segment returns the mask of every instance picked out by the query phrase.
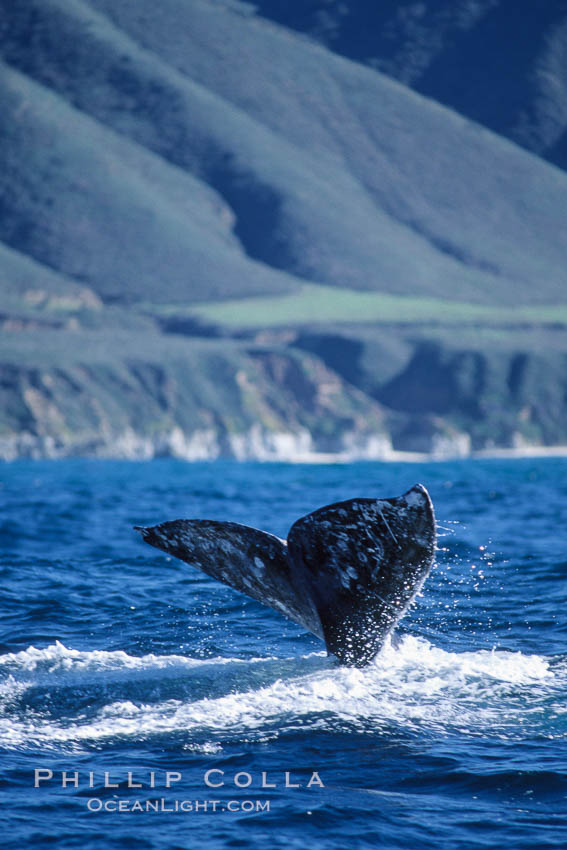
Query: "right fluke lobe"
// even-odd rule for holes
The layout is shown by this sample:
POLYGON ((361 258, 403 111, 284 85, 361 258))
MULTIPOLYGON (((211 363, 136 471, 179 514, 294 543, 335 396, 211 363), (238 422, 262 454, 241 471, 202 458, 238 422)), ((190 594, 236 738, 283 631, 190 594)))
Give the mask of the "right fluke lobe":
POLYGON ((288 539, 289 554, 295 570, 300 568, 320 619, 327 648, 346 664, 363 666, 372 660, 421 587, 433 564, 436 541, 435 519, 432 503, 423 485, 416 485, 401 497, 381 500, 355 499, 322 508, 296 522, 290 531, 288 539))

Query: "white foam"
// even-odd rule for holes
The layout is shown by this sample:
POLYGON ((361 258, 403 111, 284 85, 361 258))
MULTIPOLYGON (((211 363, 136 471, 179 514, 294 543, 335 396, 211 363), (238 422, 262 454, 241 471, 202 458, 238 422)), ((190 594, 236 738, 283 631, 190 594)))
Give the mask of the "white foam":
POLYGON ((210 659, 197 659, 179 655, 170 655, 160 656, 152 654, 141 656, 132 656, 121 650, 113 651, 94 650, 90 651, 82 651, 65 647, 61 642, 57 641, 54 645, 41 649, 32 646, 20 652, 0 655, 0 676, 4 671, 19 672, 46 672, 51 674, 70 671, 95 672, 149 670, 154 669, 158 670, 170 667, 184 667, 189 669, 212 664, 247 664, 257 662, 265 659, 245 659, 217 657, 210 659))
MULTIPOLYGON (((55 675, 63 670, 124 669, 155 669, 182 664, 190 668, 207 664, 224 665, 238 663, 242 665, 242 691, 212 698, 163 700, 154 703, 115 699, 89 718, 83 714, 65 721, 27 712, 22 716, 7 710, 0 714, 0 735, 3 746, 73 748, 92 742, 121 737, 138 738, 181 731, 189 735, 188 748, 218 747, 227 740, 243 740, 259 734, 263 740, 299 726, 305 729, 340 728, 365 733, 398 724, 407 730, 432 731, 444 734, 456 729, 468 735, 498 734, 502 737, 513 736, 527 724, 539 722, 542 700, 555 696, 560 701, 566 678, 551 670, 549 661, 541 656, 503 651, 447 652, 422 639, 405 636, 396 650, 389 643, 371 666, 361 670, 325 663, 322 652, 294 661, 302 673, 288 678, 275 678, 289 660, 217 658, 206 661, 175 656, 147 655, 137 659, 122 652, 84 652, 65 648, 61 644, 41 650, 33 648, 0 658, 0 672, 17 669, 33 673, 48 666, 55 675), (248 666, 262 660, 273 673, 275 681, 260 688, 246 689, 248 666)), ((22 683, 10 676, 3 683, 0 700, 5 706, 21 692, 22 683)))

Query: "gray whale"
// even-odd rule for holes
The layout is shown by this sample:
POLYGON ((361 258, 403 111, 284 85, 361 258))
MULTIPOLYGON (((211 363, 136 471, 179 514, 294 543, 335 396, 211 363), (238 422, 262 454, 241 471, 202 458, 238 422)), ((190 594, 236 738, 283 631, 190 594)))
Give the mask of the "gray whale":
POLYGON ((324 641, 328 650, 344 664, 362 667, 372 660, 423 584, 433 564, 436 541, 436 529, 433 505, 425 487, 417 484, 400 497, 376 500, 367 498, 353 499, 323 507, 297 520, 290 529, 287 541, 265 532, 237 523, 206 520, 174 520, 151 527, 135 527, 146 542, 200 569, 207 574, 282 613, 324 641))

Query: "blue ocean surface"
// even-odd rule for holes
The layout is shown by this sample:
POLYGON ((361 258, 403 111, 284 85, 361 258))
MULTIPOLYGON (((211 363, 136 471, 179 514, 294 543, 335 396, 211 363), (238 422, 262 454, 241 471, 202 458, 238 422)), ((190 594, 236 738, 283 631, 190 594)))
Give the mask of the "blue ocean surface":
POLYGON ((226 463, 190 464, 168 460, 140 463, 101 461, 18 462, 0 467, 0 813, 3 848, 149 848, 275 848, 321 850, 375 848, 473 850, 477 848, 567 848, 567 459, 461 461, 424 464, 274 465, 226 463), (316 638, 273 611, 144 544, 131 527, 178 518, 210 518, 245 523, 285 537, 292 522, 317 507, 348 498, 397 496, 419 481, 431 491, 440 529, 437 561, 421 595, 399 626, 400 641, 389 643, 367 669, 341 668, 316 638))

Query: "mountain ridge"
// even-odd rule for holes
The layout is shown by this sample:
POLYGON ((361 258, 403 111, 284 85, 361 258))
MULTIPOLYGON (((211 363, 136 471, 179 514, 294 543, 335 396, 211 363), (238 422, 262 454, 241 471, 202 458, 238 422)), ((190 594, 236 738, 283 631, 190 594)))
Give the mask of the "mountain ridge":
MULTIPOLYGON (((39 27, 45 45, 34 43, 33 55, 18 53, 20 66, 32 65, 34 76, 58 80, 59 95, 134 141, 143 141, 164 159, 200 179, 204 170, 210 185, 234 214, 233 236, 248 242, 248 257, 272 268, 312 282, 476 300, 554 300, 562 291, 567 239, 558 227, 558 209, 567 190, 567 178, 494 137, 487 140, 484 131, 378 75, 302 42, 282 58, 271 89, 262 68, 241 72, 242 83, 237 85, 238 51, 231 57, 223 40, 224 66, 231 68, 232 100, 186 73, 171 91, 166 84, 180 69, 164 70, 160 62, 85 3, 63 4, 76 46, 59 61, 54 44, 62 23, 54 27, 49 11, 64 8, 54 0, 33 6, 44 24, 52 23, 52 35, 39 27), (271 103, 282 77, 296 60, 324 65, 323 89, 309 88, 323 112, 321 119, 313 119, 313 108, 295 110, 305 129, 276 131, 281 124, 297 126, 280 107, 290 99, 270 105, 271 127, 262 131, 257 122, 258 97, 246 120, 239 100, 260 73, 262 80, 260 103, 271 103), (357 168, 342 167, 331 149, 316 157, 307 149, 308 142, 322 133, 329 114, 328 100, 345 95, 351 75, 358 86, 361 80, 384 101, 377 112, 364 90, 365 126, 354 133, 347 127, 347 138, 357 168), (88 86, 81 76, 81 33, 88 28, 90 51, 102 50, 99 69, 89 66, 88 86), (348 82, 338 86, 332 79, 338 68, 348 82), (136 73, 145 81, 136 94, 136 73), (238 109, 234 121, 226 104, 238 109), (528 182, 537 183, 537 191, 529 190, 528 182), (384 120, 388 121, 387 131, 379 131, 384 120)), ((235 29, 234 19, 226 23, 219 7, 192 1, 190 22, 213 28, 208 40, 235 29)), ((265 32, 252 17, 232 14, 238 25, 238 49, 243 32, 252 27, 250 51, 265 32)), ((288 37, 275 27, 267 29, 281 51, 288 48, 288 37)), ((10 57, 23 38, 4 36, 3 52, 10 57)), ((114 15, 131 12, 132 6, 111 4, 114 15)), ((209 251, 207 263, 201 265, 201 275, 214 263, 215 251, 209 251)), ((335 127, 339 144, 347 144, 342 127, 335 127)), ((195 50, 178 50, 196 63, 195 50)), ((169 0, 168 10, 180 10, 179 0, 169 0)), ((216 79, 216 64, 211 59, 211 76, 216 79)), ((96 7, 108 10, 103 0, 97 0, 96 7)), ((179 18, 171 13, 169 30, 179 18)), ((207 287, 216 289, 210 274, 207 287)), ((184 32, 180 43, 188 48, 184 32)), ((193 238, 197 250, 201 239, 193 238)))

